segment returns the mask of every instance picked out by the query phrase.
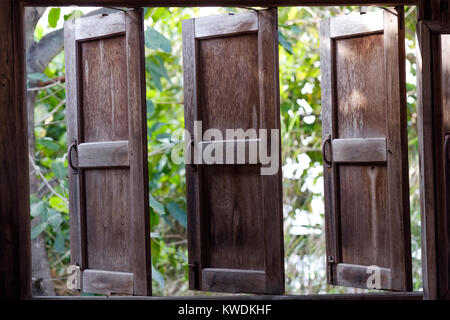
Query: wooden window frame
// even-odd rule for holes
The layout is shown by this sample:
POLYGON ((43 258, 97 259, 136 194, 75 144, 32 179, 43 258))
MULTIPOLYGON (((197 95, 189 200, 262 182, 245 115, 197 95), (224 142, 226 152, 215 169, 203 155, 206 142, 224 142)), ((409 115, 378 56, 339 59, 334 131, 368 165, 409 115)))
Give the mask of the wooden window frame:
MULTIPOLYGON (((419 9, 418 21, 439 16, 438 0, 281 0, 275 1, 263 0, 259 1, 249 0, 6 0, 2 5, 3 9, 0 13, 0 48, 2 52, 0 62, 4 65, 0 75, 0 155, 2 182, 0 190, 0 266, 4 274, 1 279, 0 297, 15 299, 31 299, 31 242, 30 237, 28 149, 27 144, 26 78, 23 19, 25 6, 62 6, 77 5, 81 6, 172 7, 235 6, 261 6, 265 7, 371 5, 395 6, 416 5, 419 9)), ((365 294, 319 295, 279 296, 275 298, 306 300, 304 299, 408 299, 437 298, 433 295, 437 280, 426 276, 424 271, 424 292, 365 294)), ((423 240, 423 268, 436 265, 436 252, 428 253, 427 240, 423 240)), ((433 239, 435 232, 434 221, 426 211, 424 221, 432 220, 431 224, 423 226, 424 239, 433 239)), ((425 197, 421 197, 421 206, 434 205, 425 197)), ((428 172, 426 178, 433 182, 433 175, 428 172)), ((59 297, 47 297, 42 299, 62 299, 59 297)), ((141 297, 145 299, 162 299, 155 297, 141 297)), ((433 273, 433 269, 426 269, 427 273, 433 273)), ((126 299, 126 297, 116 297, 113 299, 126 299)), ((419 83, 422 76, 418 71, 419 83)), ((433 193, 434 188, 426 191, 433 193)), ((274 296, 265 296, 267 300, 274 296)), ((230 299, 241 299, 237 296, 230 299)), ((75 297, 68 297, 64 299, 72 299, 75 297)))

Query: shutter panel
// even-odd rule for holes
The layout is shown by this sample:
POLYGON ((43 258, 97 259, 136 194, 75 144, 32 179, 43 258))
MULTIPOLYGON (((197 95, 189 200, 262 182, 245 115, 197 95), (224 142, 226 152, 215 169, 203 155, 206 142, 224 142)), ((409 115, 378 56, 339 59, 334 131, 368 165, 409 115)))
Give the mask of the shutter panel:
POLYGON ((450 50, 450 29, 448 25, 432 21, 420 21, 417 26, 419 48, 417 61, 418 87, 418 106, 419 150, 421 170, 421 202, 422 252, 424 293, 428 299, 450 299, 450 279, 449 275, 450 257, 450 162, 450 64, 448 57, 450 50))
MULTIPOLYGON (((281 173, 280 167, 273 175, 261 175, 261 168, 265 166, 259 158, 253 161, 245 156, 238 164, 227 164, 234 153, 227 159, 225 155, 228 148, 243 144, 247 151, 252 148, 250 140, 238 142, 234 139, 223 142, 224 158, 210 165, 186 165, 188 224, 189 275, 190 289, 197 290, 228 292, 278 293, 284 292, 284 269, 281 173)), ((255 11, 230 15, 198 18, 183 21, 183 48, 185 104, 185 125, 187 132, 194 134, 194 121, 202 121, 202 128, 197 129, 201 134, 212 128, 219 129, 225 136, 225 129, 280 129, 277 21, 277 9, 255 11)), ((204 136, 204 141, 192 141, 194 157, 218 142, 204 136)), ((280 140, 268 131, 268 135, 279 144, 280 140)), ((191 149, 191 143, 187 140, 187 150, 191 149)), ((279 151, 276 157, 280 165, 279 151)))
POLYGON ((322 111, 323 117, 325 208, 328 281, 332 284, 353 287, 368 288, 368 282, 380 289, 407 291, 412 290, 410 234, 406 99, 403 9, 397 8, 360 15, 352 15, 325 20, 321 24, 322 111))
POLYGON ((151 295, 151 273, 148 189, 147 151, 143 25, 142 9, 114 14, 94 16, 68 21, 65 26, 66 82, 67 94, 67 134, 70 147, 68 156, 75 169, 69 170, 69 189, 71 232, 71 263, 81 268, 81 290, 85 292, 107 294, 116 293, 142 295, 151 295))

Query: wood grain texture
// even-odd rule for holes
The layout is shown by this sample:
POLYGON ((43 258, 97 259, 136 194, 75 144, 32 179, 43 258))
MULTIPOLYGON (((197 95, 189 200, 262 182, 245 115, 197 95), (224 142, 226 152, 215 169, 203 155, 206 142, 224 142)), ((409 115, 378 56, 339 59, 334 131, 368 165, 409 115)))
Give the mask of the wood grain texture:
POLYGON ((198 39, 212 37, 216 38, 220 36, 224 36, 242 33, 256 32, 258 29, 258 21, 256 12, 246 12, 234 14, 224 20, 216 20, 217 18, 213 16, 209 17, 203 17, 195 19, 195 37, 198 39))
POLYGON ((440 292, 441 298, 450 299, 450 246, 449 242, 450 236, 450 162, 448 156, 445 152, 444 144, 445 136, 450 130, 450 65, 447 54, 450 54, 450 35, 446 34, 441 34, 439 41, 441 49, 440 59, 440 81, 435 83, 440 83, 440 102, 436 105, 441 108, 441 132, 437 134, 435 141, 441 146, 436 148, 438 155, 437 159, 440 163, 438 171, 445 174, 437 179, 439 189, 446 191, 437 196, 437 200, 441 203, 445 213, 443 214, 438 214, 438 245, 440 252, 439 268, 440 272, 440 292), (443 189, 440 188, 442 185, 443 189))
MULTIPOLYGON (((79 264, 82 270, 90 269, 119 272, 127 272, 133 274, 133 294, 146 295, 151 293, 151 277, 149 235, 147 148, 146 134, 145 97, 142 9, 118 14, 114 17, 100 16, 86 18, 84 22, 66 22, 66 47, 68 102, 68 143, 76 141, 78 145, 78 160, 81 171, 78 175, 71 171, 69 178, 69 194, 71 217, 72 264, 79 264), (78 28, 93 29, 100 21, 104 26, 103 37, 82 41, 76 38, 78 28), (124 25, 126 30, 125 34, 117 35, 116 25, 124 25), (106 30, 110 30, 111 35, 107 36, 106 30), (111 28, 106 25, 110 22, 111 28)), ((124 293, 130 293, 128 289, 124 293)))
POLYGON ((129 167, 129 152, 128 141, 111 141, 109 142, 99 142, 83 143, 79 145, 77 149, 78 157, 78 167, 81 168, 120 167, 129 167))
POLYGON ((126 30, 124 15, 124 13, 116 13, 118 14, 106 15, 101 15, 93 16, 75 20, 76 27, 75 37, 77 41, 84 41, 97 39, 103 37, 109 37, 120 34, 124 34, 126 30))
POLYGON ((130 294, 131 296, 134 292, 133 281, 133 273, 104 271, 102 270, 85 269, 82 273, 82 280, 83 292, 92 293, 97 293, 109 295, 113 293, 130 294))
MULTIPOLYGON (((260 165, 218 165, 198 166, 197 172, 187 165, 188 239, 190 274, 190 289, 232 292, 282 292, 284 288, 283 239, 281 205, 281 171, 272 176, 260 176, 260 165), (240 270, 253 270, 265 275, 258 287, 249 284, 254 280, 225 274, 238 275, 240 270), (228 269, 217 275, 221 280, 216 283, 211 274, 203 276, 203 269, 228 269)), ((208 25, 202 21, 202 27, 205 31, 209 26, 217 35, 212 37, 197 39, 196 24, 193 19, 183 22, 183 42, 185 94, 185 119, 186 129, 193 133, 193 120, 202 120, 202 133, 211 128, 220 129, 224 135, 227 129, 257 129, 262 128, 279 129, 278 55, 276 10, 262 10, 257 14, 258 32, 235 34, 236 16, 222 16, 206 19, 208 25), (230 26, 216 31, 215 25, 230 26), (227 33, 233 33, 233 36, 222 37, 227 33)), ((196 149, 200 149, 212 142, 194 143, 196 149)), ((242 15, 244 22, 253 15, 242 15)))
MULTIPOLYGON (((344 286, 360 288, 367 289, 367 282, 369 278, 373 273, 373 270, 365 266, 340 263, 336 265, 336 282, 344 286)), ((380 287, 385 288, 391 288, 391 270, 387 268, 379 268, 380 282, 380 287)))
POLYGON ((385 69, 393 72, 386 72, 386 93, 387 109, 387 133, 388 161, 387 165, 388 175, 388 188, 389 218, 391 241, 391 248, 390 252, 392 264, 391 269, 391 279, 394 290, 411 291, 412 287, 411 227, 410 220, 409 183, 408 151, 407 114, 406 92, 405 41, 404 7, 396 7, 394 13, 384 10, 384 23, 385 27, 384 46, 386 61, 385 69))
POLYGON ((354 13, 346 16, 338 17, 334 18, 330 20, 330 37, 334 39, 342 38, 351 36, 352 37, 365 35, 382 32, 384 28, 383 17, 383 11, 377 11, 364 14, 354 13))
POLYGON ((264 271, 254 270, 237 269, 215 268, 206 268, 202 270, 202 281, 205 285, 204 290, 213 291, 220 291, 224 288, 236 288, 236 293, 240 291, 259 293, 265 291, 265 275, 264 271), (238 289, 235 285, 236 283, 240 283, 241 287, 238 289))
POLYGON ((420 178, 421 219, 422 263, 422 275, 424 291, 424 299, 429 299, 433 300, 438 298, 438 281, 437 258, 436 227, 435 170, 434 131, 433 108, 433 77, 432 72, 433 68, 432 59, 432 33, 425 23, 421 22, 417 25, 417 93, 418 123, 420 178))
POLYGON ((334 163, 383 163, 387 161, 386 138, 351 138, 349 139, 336 139, 332 140, 332 158, 334 163))
MULTIPOLYGON (((334 19, 325 21, 321 27, 321 46, 323 137, 332 136, 333 166, 324 168, 328 269, 328 279, 331 284, 352 285, 351 281, 340 281, 335 264, 344 264, 364 266, 374 265, 392 270, 391 283, 384 282, 384 289, 395 290, 411 290, 411 275, 408 186, 405 93, 404 69, 402 59, 404 55, 403 45, 404 37, 401 17, 404 13, 398 7, 397 16, 385 10, 371 16, 379 21, 371 21, 369 25, 377 26, 384 25, 381 33, 374 28, 370 29, 365 24, 354 28, 354 35, 344 30, 345 36, 336 34, 333 40, 331 29, 334 19), (369 139, 378 146, 371 148, 355 147, 360 139, 369 139), (335 140, 342 151, 335 155, 335 140), (357 159, 365 161, 358 165, 357 159), (369 160, 370 151, 373 161, 369 160)), ((339 17, 337 25, 345 25, 345 17, 339 17)), ((359 18, 350 17, 349 25, 354 25, 359 18)))
POLYGON ((29 162, 27 138, 27 113, 24 99, 25 95, 25 70, 24 66, 25 56, 23 37, 23 7, 17 3, 9 0, 3 2, 0 14, 0 63, 2 67, 0 71, 0 208, 0 299, 27 299, 31 297, 31 257, 29 183, 29 162))

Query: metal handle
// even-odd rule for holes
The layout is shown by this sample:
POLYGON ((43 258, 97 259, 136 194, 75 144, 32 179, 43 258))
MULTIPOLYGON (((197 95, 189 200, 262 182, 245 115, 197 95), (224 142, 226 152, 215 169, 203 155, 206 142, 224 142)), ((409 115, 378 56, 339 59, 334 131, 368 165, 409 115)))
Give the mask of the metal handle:
POLYGON ((322 150, 323 160, 327 167, 331 168, 332 166, 332 159, 330 160, 327 159, 326 154, 326 144, 329 143, 330 145, 331 156, 332 158, 331 141, 331 135, 327 135, 327 137, 324 141, 322 146, 322 150))
POLYGON ((194 149, 195 145, 194 144, 194 140, 191 140, 190 146, 190 150, 191 154, 190 153, 191 159, 191 163, 189 165, 192 171, 197 171, 197 165, 193 163, 193 159, 195 158, 193 154, 194 153, 194 149))
POLYGON ((72 162, 72 150, 77 148, 77 142, 75 141, 69 146, 68 153, 68 163, 71 169, 72 169, 74 174, 78 174, 79 170, 78 167, 75 167, 72 162))

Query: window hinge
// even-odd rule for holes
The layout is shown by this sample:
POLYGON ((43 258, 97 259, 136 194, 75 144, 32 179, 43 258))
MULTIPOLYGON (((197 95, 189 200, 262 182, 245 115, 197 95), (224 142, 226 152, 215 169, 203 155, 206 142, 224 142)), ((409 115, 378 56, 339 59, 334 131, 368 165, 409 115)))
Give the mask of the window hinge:
POLYGON ((189 279, 194 282, 194 286, 196 289, 200 289, 199 286, 199 270, 197 261, 189 264, 188 263, 189 279))
POLYGON ((335 260, 333 256, 328 256, 327 263, 327 272, 328 282, 332 284, 334 282, 333 271, 333 267, 335 263, 335 260))

